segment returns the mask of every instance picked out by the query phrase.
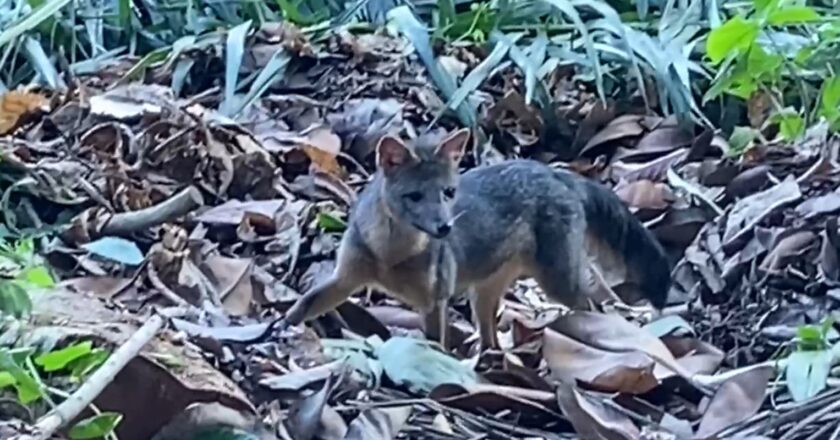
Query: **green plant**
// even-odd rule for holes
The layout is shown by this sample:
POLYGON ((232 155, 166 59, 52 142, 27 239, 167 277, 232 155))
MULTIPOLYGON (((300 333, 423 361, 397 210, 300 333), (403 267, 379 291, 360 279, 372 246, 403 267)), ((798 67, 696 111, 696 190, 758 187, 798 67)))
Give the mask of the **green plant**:
POLYGON ((795 401, 803 401, 816 395, 824 388, 832 365, 834 361, 834 351, 830 341, 833 319, 828 317, 819 325, 805 325, 798 328, 793 351, 788 358, 785 373, 788 388, 795 401))
MULTIPOLYGON (((13 388, 20 403, 24 405, 31 405, 43 399, 52 405, 51 395, 67 398, 67 393, 46 384, 42 379, 42 375, 59 378, 69 379, 70 383, 79 383, 107 359, 109 352, 100 348, 94 348, 90 341, 82 341, 60 349, 47 351, 39 354, 32 347, 14 348, 0 348, 0 388, 13 388)), ((70 429, 70 439, 84 439, 109 437, 121 419, 120 414, 103 412, 79 422, 70 429)))
MULTIPOLYGON (((705 102, 726 93, 748 101, 768 99, 774 112, 767 122, 778 125, 781 138, 791 141, 802 136, 808 125, 823 117, 836 131, 840 118, 837 105, 840 100, 840 86, 829 65, 827 71, 818 73, 827 66, 817 55, 825 50, 826 41, 820 38, 807 38, 801 34, 795 33, 795 29, 806 29, 806 35, 817 34, 814 24, 824 21, 817 9, 787 0, 754 0, 749 11, 739 13, 709 33, 706 43, 706 55, 712 67, 717 68, 716 76, 704 97, 705 102), (818 94, 814 89, 822 89, 818 94)), ((822 30, 828 36, 836 24, 822 30)))
POLYGON ((21 239, 14 243, 0 242, 0 296, 0 315, 9 315, 20 318, 29 314, 32 308, 32 301, 28 291, 33 288, 45 288, 53 286, 54 281, 46 266, 42 264, 34 249, 34 242, 30 239, 21 239))

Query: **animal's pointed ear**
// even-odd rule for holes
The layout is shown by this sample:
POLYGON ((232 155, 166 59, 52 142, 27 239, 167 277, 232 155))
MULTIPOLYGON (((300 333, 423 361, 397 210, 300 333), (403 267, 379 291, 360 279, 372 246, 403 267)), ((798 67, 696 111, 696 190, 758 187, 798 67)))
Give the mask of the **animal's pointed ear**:
POLYGON ((435 151, 436 156, 440 157, 452 162, 457 165, 463 157, 466 149, 467 143, 470 137, 470 128, 463 128, 451 134, 439 144, 435 151))
POLYGON ((380 139, 376 149, 377 165, 383 170, 385 174, 390 174, 402 166, 412 163, 416 160, 413 153, 399 138, 390 135, 386 135, 380 139))

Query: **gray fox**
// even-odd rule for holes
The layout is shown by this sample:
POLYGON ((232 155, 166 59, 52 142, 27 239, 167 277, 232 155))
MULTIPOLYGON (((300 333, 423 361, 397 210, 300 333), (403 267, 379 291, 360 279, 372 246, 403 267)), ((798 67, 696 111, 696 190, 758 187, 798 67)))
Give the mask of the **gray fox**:
POLYGON ((407 145, 398 138, 388 135, 379 140, 376 150, 377 171, 352 208, 332 275, 306 292, 288 311, 283 325, 295 325, 330 311, 363 287, 377 287, 425 314, 426 336, 446 346, 447 301, 454 295, 469 294, 474 317, 479 329, 481 349, 498 348, 496 313, 505 291, 519 277, 533 277, 548 297, 574 309, 587 305, 586 279, 589 275, 585 245, 595 245, 621 260, 642 294, 657 308, 664 307, 671 280, 668 261, 661 245, 609 189, 569 171, 555 169, 535 160, 519 159, 477 167, 459 175, 458 167, 470 137, 469 129, 461 129, 445 137, 426 134, 407 145))

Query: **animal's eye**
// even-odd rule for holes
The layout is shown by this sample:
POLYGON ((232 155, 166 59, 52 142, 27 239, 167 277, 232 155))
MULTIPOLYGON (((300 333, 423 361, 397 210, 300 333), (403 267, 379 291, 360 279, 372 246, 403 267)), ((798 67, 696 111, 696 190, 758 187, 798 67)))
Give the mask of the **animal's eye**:
POLYGON ((420 192, 411 192, 404 195, 405 198, 412 202, 418 202, 422 200, 423 196, 424 195, 420 192))
POLYGON ((443 189, 443 194, 445 197, 450 199, 454 197, 456 193, 456 189, 453 187, 447 187, 443 189))

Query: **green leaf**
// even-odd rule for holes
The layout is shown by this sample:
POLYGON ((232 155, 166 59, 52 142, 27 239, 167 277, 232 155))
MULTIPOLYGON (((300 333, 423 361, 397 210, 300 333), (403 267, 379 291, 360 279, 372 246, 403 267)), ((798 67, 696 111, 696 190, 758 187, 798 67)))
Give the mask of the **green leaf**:
POLYGON ((709 34, 706 45, 706 52, 712 63, 716 65, 723 61, 728 55, 734 51, 740 51, 749 48, 756 39, 759 31, 759 26, 756 22, 747 20, 740 16, 737 16, 732 18, 719 27, 715 29, 709 34))
POLYGON ((9 350, 5 349, 0 349, 0 371, 8 373, 14 378, 18 399, 21 403, 26 404, 33 403, 42 397, 42 388, 36 380, 14 360, 9 350))
POLYGON ((375 352, 387 375, 394 383, 407 387, 413 392, 425 395, 436 386, 443 384, 474 385, 480 381, 474 370, 451 356, 436 349, 435 344, 429 341, 405 337, 392 337, 376 348, 375 352))
POLYGON ((24 270, 18 277, 18 279, 38 287, 47 288, 52 287, 56 284, 48 269, 44 266, 36 266, 24 270))
POLYGON ((790 141, 797 139, 805 132, 805 121, 799 114, 791 109, 784 109, 783 111, 774 115, 772 121, 779 124, 779 132, 783 139, 790 141))
POLYGON ((123 417, 122 414, 114 412, 102 412, 102 413, 80 421, 68 431, 69 437, 74 440, 98 439, 112 433, 123 417))
POLYGON ((107 236, 90 243, 83 244, 81 247, 98 256, 131 266, 136 266, 141 264, 144 260, 144 256, 135 243, 124 238, 107 236))
POLYGON ((819 14, 813 9, 807 6, 787 6, 772 12, 768 17, 768 23, 775 26, 780 26, 800 24, 816 21, 820 19, 819 14))
POLYGON ((234 109, 234 103, 235 93, 238 82, 238 77, 241 66, 244 51, 245 41, 247 34, 250 29, 252 22, 249 20, 234 27, 228 31, 226 43, 225 60, 225 75, 224 98, 220 105, 219 111, 226 116, 231 116, 234 109))
POLYGON ((781 55, 777 54, 769 54, 759 45, 753 45, 749 51, 747 66, 747 73, 753 78, 759 78, 768 74, 776 79, 781 76, 781 67, 783 63, 783 59, 781 55))
POLYGON ((808 399, 818 394, 826 385, 826 381, 828 377, 833 357, 831 350, 820 350, 818 351, 795 351, 789 356, 786 371, 786 375, 787 387, 795 401, 800 402, 808 399))
POLYGON ((321 212, 317 216, 317 222, 320 228, 321 228, 326 232, 341 232, 346 230, 347 226, 346 222, 330 214, 321 212))
POLYGON ((12 374, 6 371, 0 371, 0 389, 10 386, 16 385, 17 382, 12 374))
POLYGON ((75 360, 91 353, 92 349, 92 342, 86 340, 85 342, 74 344, 60 350, 50 352, 43 354, 35 359, 35 364, 43 367, 46 372, 51 372, 64 369, 67 365, 75 360))
POLYGON ((104 363, 108 358, 110 354, 108 351, 100 348, 96 348, 86 355, 71 362, 69 366, 71 369, 71 378, 77 382, 82 380, 86 376, 104 363))
POLYGON ((825 80, 822 86, 820 101, 821 114, 830 121, 840 118, 840 76, 834 76, 825 80))
POLYGON ((758 131, 751 127, 739 126, 735 126, 729 140, 730 150, 733 155, 740 155, 750 147, 758 136, 758 131))

